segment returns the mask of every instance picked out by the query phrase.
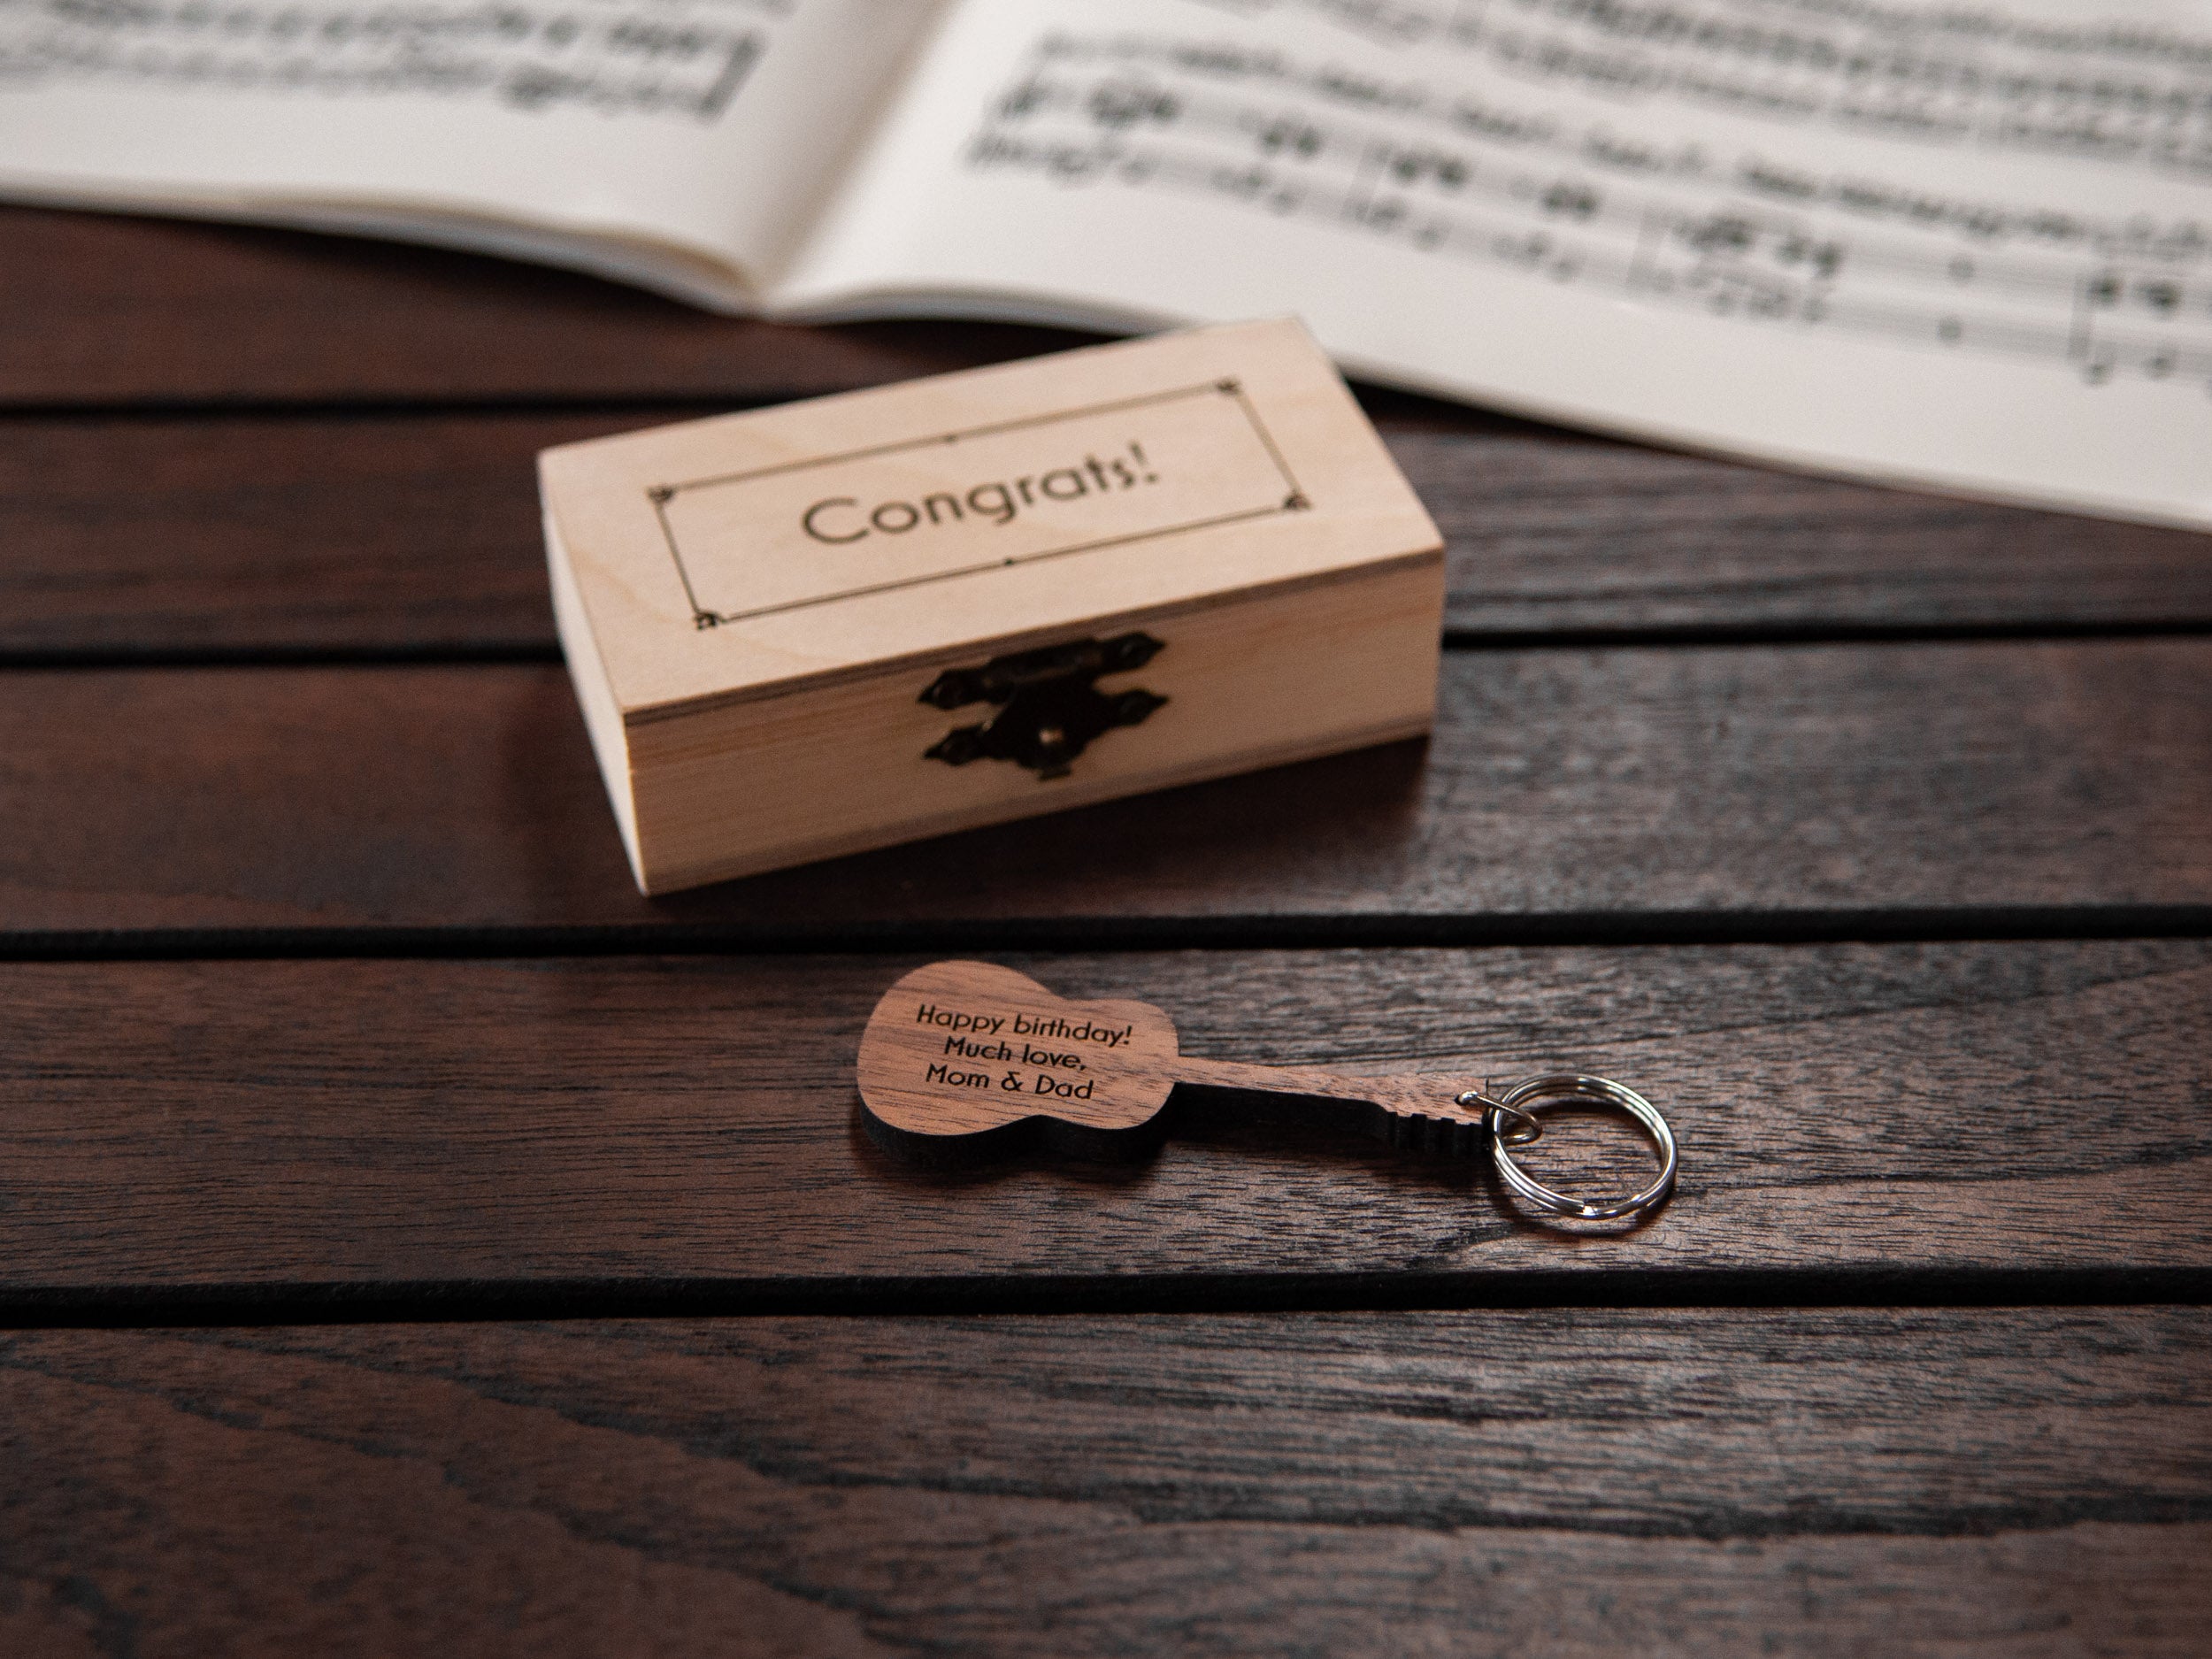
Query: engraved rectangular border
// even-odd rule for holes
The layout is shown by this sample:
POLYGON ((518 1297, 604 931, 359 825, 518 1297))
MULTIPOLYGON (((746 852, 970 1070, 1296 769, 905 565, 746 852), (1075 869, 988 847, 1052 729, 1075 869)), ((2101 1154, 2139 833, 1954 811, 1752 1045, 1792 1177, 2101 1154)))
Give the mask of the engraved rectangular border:
POLYGON ((645 490, 692 615, 694 628, 701 630, 871 595, 965 578, 988 571, 1129 545, 1228 524, 1310 510, 1311 504, 1240 380, 1230 375, 1199 384, 950 431, 764 467, 654 486, 645 490), (941 572, 858 587, 734 613, 712 611, 700 603, 666 507, 679 494, 978 437, 1202 396, 1225 396, 1235 402, 1279 473, 1286 494, 1277 504, 982 562, 941 572))

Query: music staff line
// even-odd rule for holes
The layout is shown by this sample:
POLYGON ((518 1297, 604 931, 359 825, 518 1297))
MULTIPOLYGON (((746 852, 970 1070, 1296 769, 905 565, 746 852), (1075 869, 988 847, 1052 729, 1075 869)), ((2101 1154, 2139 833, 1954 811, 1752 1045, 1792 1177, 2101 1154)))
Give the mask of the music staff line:
POLYGON ((2071 313, 2039 321, 1795 291, 1755 273, 1724 267, 1678 273, 1659 267, 1649 251, 1665 227, 1662 220, 1646 227, 1640 250, 1624 257, 1617 248, 1578 241, 1556 230, 1429 210, 1354 188, 1279 182, 1263 166, 1228 163, 1205 154, 1179 153, 1166 142, 1027 143, 1018 136, 985 130, 969 148, 971 164, 981 168, 1020 166, 1067 183, 1108 180, 1239 201, 1282 216, 1321 220, 1398 240, 1421 251, 1454 257, 1558 281, 1603 287, 1626 298, 1696 309, 1705 314, 1869 334, 1899 343, 2020 357, 2074 366, 2093 384, 2124 368, 2154 379, 2212 380, 2212 348, 2093 326, 2092 286, 2083 282, 2071 313))
MULTIPOLYGON (((2127 123, 2131 160, 2196 177, 2212 173, 2212 90, 2200 79, 2143 77, 2136 64, 2107 62, 2093 73, 2077 64, 2039 65, 2035 49, 2000 45, 1995 58, 1923 49, 1858 22, 1839 35, 1802 17, 1694 34, 1686 28, 1645 30, 1647 13, 1608 5, 1562 10, 1524 0, 1517 19, 1505 5, 1471 0, 1440 12, 1394 0, 1348 7, 1328 0, 1203 0, 1217 9, 1247 19, 1289 5, 1356 37, 1401 50, 1418 45, 1448 48, 1526 86, 1548 88, 1568 81, 1607 98, 1722 92, 1729 106, 1750 113, 1770 105, 1791 121, 1826 119, 1846 127, 1907 131, 1931 142, 1973 142, 1993 148, 2044 148, 2065 132, 2069 104, 2086 98, 2101 122, 2127 123), (1907 91, 1905 106, 1889 111, 1861 102, 1870 85, 1907 91), (1771 72, 1800 77, 1786 86, 1736 78, 1771 72), (1932 117, 1924 103, 1932 89, 1949 107, 1932 117), (2032 112, 2056 104, 2059 125, 2032 112)), ((2107 127, 2096 139, 2109 160, 2116 134, 2107 127)), ((1678 11, 1663 21, 1685 24, 1689 14, 1678 11)))
POLYGON ((364 0, 302 4, 257 0, 223 8, 94 8, 44 28, 10 29, 9 0, 0 0, 0 85, 116 81, 290 95, 487 96, 527 110, 572 104, 606 113, 664 114, 714 121, 726 111, 768 49, 771 28, 791 13, 792 0, 717 0, 765 14, 764 20, 731 22, 710 12, 672 15, 629 0, 572 0, 559 8, 519 0, 504 10, 442 20, 431 15, 385 17, 364 0))
MULTIPOLYGON (((1548 6, 1540 0, 1449 0, 1433 6, 1404 0, 1194 0, 1198 4, 1245 21, 1293 10, 1355 38, 1399 48, 1441 45, 1474 56, 1502 40, 1525 49, 1530 42, 1525 27, 1542 24, 1561 31, 1538 44, 1568 41, 1577 30, 1610 45, 1626 42, 1660 58, 1671 52, 1699 52, 1705 60, 1785 65, 1804 73, 1864 76, 1879 68, 1962 92, 1994 88, 2013 97, 2045 90, 2055 75, 2068 92, 2085 92, 2101 102, 2212 111, 2203 84, 2183 74, 2158 88, 2091 71, 2070 50, 2006 40, 1989 30, 1990 14, 1937 16, 1938 33, 1958 23, 1985 57, 1900 45, 1921 19, 1901 14, 1890 27, 1872 11, 1855 19, 1832 6, 1824 19, 1783 0, 1764 0, 1765 21, 1755 20, 1761 5, 1740 0, 1719 0, 1719 12, 1745 26, 1700 33, 1694 26, 1720 20, 1711 10, 1700 16, 1686 5, 1660 13, 1613 5, 1548 6), (2040 74, 2032 65, 2055 51, 2069 59, 2064 68, 2040 74)), ((2201 59, 2206 35, 2173 36, 2175 45, 2201 59)), ((2107 62, 2134 63, 2131 38, 2107 62)), ((2091 62, 2114 50, 2107 45, 2091 50, 2091 62)))
MULTIPOLYGON (((1103 130, 1184 127, 1209 139, 1248 144, 1258 156, 1367 175, 1380 169, 1404 188, 1427 188, 1444 196, 1471 194, 1525 202, 1532 198, 1589 227, 1629 236, 1640 234, 1659 199, 1613 183, 1597 187, 1563 172, 1548 179, 1525 171, 1497 177, 1495 165, 1472 158, 1480 141, 1454 150, 1409 144, 1401 137, 1355 121, 1326 121, 1240 102, 1206 90, 1104 76, 1086 85, 1033 75, 1008 101, 1002 112, 1015 119, 1043 111, 1087 116, 1103 130)), ((2070 303, 2078 291, 2084 269, 2078 258, 2036 261, 1970 247, 1933 250, 1875 233, 1854 232, 1847 242, 1855 272, 1951 288, 1969 284, 1993 295, 2070 303)), ((1832 236, 1806 230, 1804 218, 1781 207, 1732 205, 1714 211, 1707 234, 1713 238, 1765 236, 1787 251, 1789 260, 1834 270, 1846 243, 1832 236)), ((2136 286, 2143 303, 2162 315, 2212 309, 2212 283, 2162 269, 2141 273, 2136 286)), ((2199 242, 2162 257, 2154 250, 2102 255, 2104 267, 2195 262, 2212 256, 2212 244, 2199 242)), ((1588 174, 1600 171, 1579 146, 1554 142, 1541 146, 1588 174)), ((1749 192, 1722 180, 1694 179, 1683 185, 1739 198, 1749 192)))
MULTIPOLYGON (((1107 65, 1133 77, 1147 73, 1181 81, 1175 96, 1203 98, 1187 85, 1202 74, 1246 76, 1263 82, 1286 100, 1328 105, 1331 112, 1323 118, 1279 113, 1271 119, 1285 128, 1284 142, 1317 156, 1343 144, 1338 123, 1356 123, 1360 118, 1341 109, 1345 100, 1361 100, 1399 119, 1421 121, 1455 144, 1544 153, 1565 165, 1640 176, 1668 168, 1667 161, 1632 140, 1591 135, 1578 142, 1558 136, 1555 118, 1486 106, 1462 91, 1440 101, 1416 82, 1385 89, 1348 80, 1328 70, 1310 71, 1273 59, 1256 60, 1235 54, 1192 53, 1182 42, 1126 37, 1102 42, 1061 35, 1039 42, 1037 64, 1107 65), (1593 156, 1593 143, 1615 153, 1593 156)), ((2149 237, 2135 221, 2090 225, 2075 215, 1948 202, 1943 225, 1985 244, 2028 234, 2048 239, 2062 232, 2108 259, 2212 263, 2212 228, 2191 224, 2149 237)), ((1927 204, 1914 196, 1914 217, 1925 223, 1927 204)), ((1029 79, 1041 80, 1042 69, 1032 69, 1029 79)))

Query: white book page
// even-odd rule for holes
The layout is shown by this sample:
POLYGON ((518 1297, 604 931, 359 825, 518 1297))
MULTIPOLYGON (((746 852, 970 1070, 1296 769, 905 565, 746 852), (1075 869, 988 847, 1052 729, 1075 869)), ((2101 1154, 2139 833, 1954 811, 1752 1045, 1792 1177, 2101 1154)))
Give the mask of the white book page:
POLYGON ((1833 471, 2142 518, 2212 526, 2212 4, 1999 0, 1973 7, 1891 0, 969 0, 950 19, 776 301, 822 311, 896 305, 1142 323, 1298 312, 1347 366, 1377 379, 1599 427, 1833 471))
POLYGON ((724 305, 743 304, 753 280, 786 259, 935 9, 933 0, 0 0, 0 195, 358 229, 454 242, 592 267, 724 305))

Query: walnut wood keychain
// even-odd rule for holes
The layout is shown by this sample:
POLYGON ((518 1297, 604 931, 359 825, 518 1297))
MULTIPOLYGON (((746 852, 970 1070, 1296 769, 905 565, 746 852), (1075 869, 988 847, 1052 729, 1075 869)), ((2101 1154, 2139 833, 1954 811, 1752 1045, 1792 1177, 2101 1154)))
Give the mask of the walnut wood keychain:
POLYGON ((1662 1203, 1672 1188, 1678 1160, 1667 1122, 1642 1095, 1607 1079, 1565 1073, 1532 1077, 1495 1094, 1429 1075, 1356 1076, 1310 1068, 1284 1068, 1180 1056, 1173 1024, 1161 1010, 1136 1001, 1067 1001, 1013 970, 979 962, 937 962, 903 976, 881 999, 864 1029, 856 1071, 870 1133, 892 1151, 925 1157, 979 1139, 1041 1129, 1084 1150, 1103 1150, 1144 1135, 1179 1083, 1340 1101, 1367 1113, 1366 1126, 1395 1144, 1471 1156, 1486 1149, 1505 1184, 1525 1202, 1555 1216, 1604 1221, 1640 1214, 1662 1203), (1538 1138, 1537 1110, 1566 1100, 1604 1102, 1624 1110, 1650 1134, 1661 1159, 1659 1174, 1639 1192, 1583 1202, 1535 1182, 1508 1150, 1538 1138))

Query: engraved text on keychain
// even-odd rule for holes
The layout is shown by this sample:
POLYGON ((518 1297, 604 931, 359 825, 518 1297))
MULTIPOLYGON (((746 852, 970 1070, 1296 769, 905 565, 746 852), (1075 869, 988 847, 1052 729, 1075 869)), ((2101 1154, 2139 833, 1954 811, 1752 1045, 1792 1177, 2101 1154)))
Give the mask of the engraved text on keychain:
POLYGON ((1368 1126, 1396 1144, 1471 1156, 1486 1150, 1503 1182, 1524 1202, 1555 1216, 1604 1221, 1642 1214, 1663 1202, 1674 1186, 1678 1153, 1668 1123, 1641 1094, 1607 1079, 1565 1073, 1532 1077, 1494 1094, 1427 1075, 1355 1076, 1308 1068, 1281 1068, 1179 1056, 1174 1025, 1161 1010, 1135 1001, 1067 1001, 1013 970, 979 962, 938 962, 905 975, 882 997, 865 1027, 858 1058, 858 1083, 871 1135, 893 1152, 926 1156, 972 1138, 1041 1128, 1079 1145, 1102 1149, 1141 1133, 1159 1115, 1177 1082, 1336 1100, 1369 1113, 1368 1126), (1627 1112, 1650 1136, 1661 1164, 1651 1182, 1631 1194, 1578 1201, 1534 1181, 1509 1152, 1540 1133, 1536 1111, 1567 1100, 1609 1104, 1627 1112))

